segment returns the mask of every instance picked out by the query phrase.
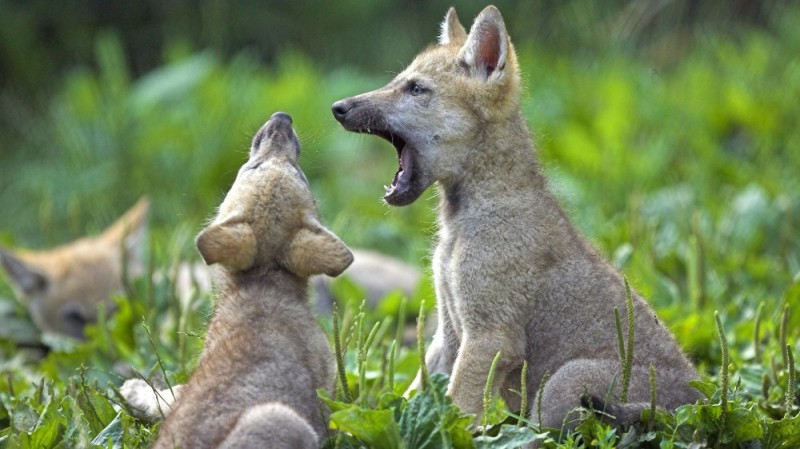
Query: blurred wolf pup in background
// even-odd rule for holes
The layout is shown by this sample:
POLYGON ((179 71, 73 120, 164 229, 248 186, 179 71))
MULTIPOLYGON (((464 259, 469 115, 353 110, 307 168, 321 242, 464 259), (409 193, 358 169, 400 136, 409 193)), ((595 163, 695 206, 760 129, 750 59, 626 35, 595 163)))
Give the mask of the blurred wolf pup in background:
MULTIPOLYGON (((145 270, 144 255, 147 245, 147 219, 150 202, 147 198, 143 198, 99 236, 83 238, 53 249, 37 251, 10 250, 0 247, 0 261, 15 292, 28 309, 34 323, 43 332, 54 333, 79 339, 84 337, 84 326, 97 321, 99 305, 103 304, 108 312, 112 312, 112 295, 122 292, 124 276, 132 278, 142 275, 145 270)), ((421 269, 394 258, 366 249, 353 249, 354 261, 344 274, 364 289, 367 302, 373 306, 392 291, 399 291, 411 298, 422 277, 421 269)), ((175 272, 176 293, 183 304, 188 302, 195 287, 205 293, 211 289, 210 274, 207 267, 200 263, 180 263, 175 272)), ((332 304, 335 299, 330 287, 330 279, 326 276, 313 276, 312 283, 317 309, 322 313, 330 313, 332 304)), ((157 276, 165 275, 158 271, 157 276)))
POLYGON ((420 53, 408 67, 383 88, 333 103, 332 114, 347 130, 380 136, 394 145, 400 165, 383 197, 389 205, 404 206, 412 203, 435 182, 440 191, 438 242, 433 258, 439 325, 425 359, 431 371, 451 374, 447 393, 462 410, 481 416, 485 385, 495 356, 499 355, 494 378, 495 394, 500 393, 512 409, 519 409, 520 379, 524 360, 528 362, 527 391, 535 391, 546 373, 552 374, 534 404, 541 400, 541 426, 549 427, 572 426, 571 414, 578 406, 597 404, 620 423, 637 421, 650 399, 649 365, 656 369, 659 405, 669 409, 697 400, 701 396, 687 383, 698 375, 666 327, 660 323, 644 299, 633 293, 636 341, 628 399, 624 401, 618 377, 621 370, 613 309, 626 309, 626 289, 622 277, 578 233, 547 186, 520 105, 521 82, 516 55, 499 10, 489 5, 477 16, 468 34, 451 8, 442 24, 440 41, 420 53))
POLYGON ((19 250, 14 252, 0 247, 0 261, 16 294, 26 306, 34 323, 44 332, 53 332, 76 338, 84 338, 84 325, 96 322, 98 314, 98 306, 103 303, 108 311, 112 307, 111 296, 123 290, 123 269, 132 277, 141 275, 144 270, 143 260, 146 240, 149 199, 141 198, 138 202, 100 235, 83 238, 50 250, 36 251, 19 250))
MULTIPOLYGON (((338 276, 353 262, 353 255, 343 242, 320 223, 318 211, 307 180, 298 163, 300 149, 290 116, 276 112, 254 137, 248 161, 241 168, 216 217, 197 237, 196 246, 206 263, 214 266, 215 305, 198 365, 187 384, 181 387, 175 406, 161 428, 154 448, 257 447, 313 449, 319 447, 327 428, 327 415, 317 397, 317 389, 332 390, 334 381, 334 359, 327 337, 316 323, 308 297, 309 277, 318 274, 338 276)), ((131 405, 156 412, 153 391, 142 379, 126 381, 121 391, 131 405)))

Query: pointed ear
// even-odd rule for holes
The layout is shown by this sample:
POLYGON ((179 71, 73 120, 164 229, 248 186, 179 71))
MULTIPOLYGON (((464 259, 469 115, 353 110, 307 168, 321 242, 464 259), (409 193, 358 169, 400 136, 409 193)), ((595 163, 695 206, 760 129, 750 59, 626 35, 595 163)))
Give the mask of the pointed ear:
POLYGON ((195 242, 198 250, 207 265, 218 263, 233 271, 241 271, 249 268, 254 264, 257 250, 256 245, 256 239, 251 226, 244 222, 225 222, 221 223, 213 223, 198 234, 195 242))
POLYGON ((121 250, 124 260, 126 270, 129 275, 135 277, 142 274, 145 270, 145 263, 144 259, 146 251, 147 235, 147 222, 150 204, 149 198, 145 196, 139 199, 136 204, 127 211, 103 232, 99 239, 107 244, 121 250))
POLYGON ((439 39, 439 44, 443 45, 454 44, 461 44, 466 40, 467 36, 465 29, 461 24, 458 18, 455 8, 451 7, 448 11, 443 22, 442 21, 439 39))
POLYGON ((287 269, 300 276, 308 276, 318 274, 325 274, 332 277, 340 274, 353 262, 353 255, 347 246, 335 235, 325 228, 314 217, 307 217, 305 226, 296 233, 289 245, 286 263, 287 269))
POLYGON ((142 197, 127 211, 102 233, 102 238, 114 244, 122 244, 129 235, 146 232, 146 223, 149 212, 150 202, 148 197, 142 197))
POLYGON ((498 77, 504 71, 509 48, 507 31, 502 17, 496 7, 488 5, 478 16, 472 26, 464 46, 460 50, 459 57, 466 65, 471 75, 487 81, 493 76, 498 77))
POLYGON ((0 247, 0 261, 8 276, 12 283, 18 287, 25 295, 30 295, 38 291, 42 291, 47 288, 49 283, 47 277, 37 269, 22 261, 20 258, 5 250, 0 247))
POLYGON ((137 203, 126 215, 130 214, 134 215, 128 224, 123 242, 124 254, 126 261, 126 268, 130 276, 139 276, 143 274, 146 266, 145 255, 147 252, 149 204, 150 206, 149 198, 143 197, 137 203))

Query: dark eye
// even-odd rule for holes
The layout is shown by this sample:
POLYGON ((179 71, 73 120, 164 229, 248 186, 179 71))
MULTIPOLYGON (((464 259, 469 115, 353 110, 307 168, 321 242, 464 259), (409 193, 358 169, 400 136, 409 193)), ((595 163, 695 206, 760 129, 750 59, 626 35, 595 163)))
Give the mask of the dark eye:
POLYGON ((426 89, 416 83, 410 83, 408 87, 408 91, 410 95, 414 96, 418 96, 426 91, 426 89))

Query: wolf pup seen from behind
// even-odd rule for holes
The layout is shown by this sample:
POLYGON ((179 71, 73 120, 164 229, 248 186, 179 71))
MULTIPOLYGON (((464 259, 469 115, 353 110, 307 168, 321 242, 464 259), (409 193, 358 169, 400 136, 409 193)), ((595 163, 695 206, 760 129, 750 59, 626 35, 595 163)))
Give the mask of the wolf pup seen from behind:
MULTIPOLYGON (((318 212, 305 176, 298 165, 299 145, 290 116, 277 112, 258 132, 253 141, 248 162, 241 169, 212 223, 197 236, 196 245, 206 263, 216 265, 215 305, 198 366, 187 384, 182 387, 172 410, 162 426, 155 448, 254 447, 289 448, 318 448, 325 436, 328 419, 316 395, 317 388, 332 389, 334 380, 332 353, 326 337, 315 321, 307 295, 309 276, 316 274, 338 275, 352 263, 352 254, 340 239, 320 224, 318 212)), ((127 381, 121 392, 134 404, 152 397, 153 393, 143 381, 127 381)))
POLYGON ((440 192, 438 243, 432 259, 438 307, 438 328, 425 358, 431 371, 450 373, 448 393, 462 410, 480 416, 484 389, 493 359, 500 352, 494 384, 512 409, 520 407, 518 394, 523 360, 528 361, 527 391, 535 391, 546 372, 552 375, 542 391, 541 425, 549 427, 574 427, 571 411, 582 404, 602 405, 620 423, 636 421, 650 400, 649 365, 655 366, 659 405, 671 410, 700 397, 687 383, 698 375, 671 335, 640 296, 633 293, 636 338, 628 403, 619 403, 621 372, 613 309, 626 310, 624 279, 580 236, 548 188, 520 108, 520 78, 516 56, 499 11, 490 5, 476 18, 468 34, 452 9, 446 14, 439 43, 426 49, 401 73, 384 88, 333 103, 333 116, 349 131, 376 135, 389 141, 397 151, 399 166, 383 198, 389 205, 402 206, 412 203, 435 182, 440 192))

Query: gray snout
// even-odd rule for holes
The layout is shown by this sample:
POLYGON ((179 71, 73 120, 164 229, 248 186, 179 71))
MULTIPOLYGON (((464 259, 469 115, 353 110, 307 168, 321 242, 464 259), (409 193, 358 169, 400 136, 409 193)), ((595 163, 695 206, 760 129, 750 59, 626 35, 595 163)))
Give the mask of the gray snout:
POLYGON ((282 112, 275 112, 265 124, 256 136, 253 146, 256 149, 264 138, 271 139, 275 138, 275 133, 277 132, 281 135, 293 135, 292 126, 293 120, 289 114, 282 112))
POLYGON ((291 117, 289 114, 282 112, 276 112, 271 116, 270 120, 273 121, 287 121, 290 126, 293 122, 291 117))
POLYGON ((270 118, 259 130, 254 137, 251 145, 250 158, 255 157, 257 153, 265 155, 275 151, 282 153, 290 150, 295 158, 299 153, 299 145, 292 126, 293 120, 289 114, 282 112, 275 112, 270 118))
POLYGON ((343 124, 348 112, 353 108, 353 102, 349 99, 346 99, 335 102, 331 108, 333 114, 337 121, 343 124))

